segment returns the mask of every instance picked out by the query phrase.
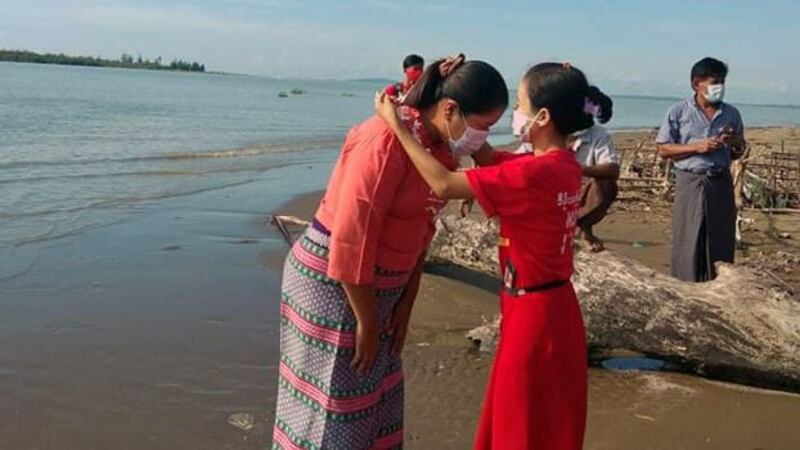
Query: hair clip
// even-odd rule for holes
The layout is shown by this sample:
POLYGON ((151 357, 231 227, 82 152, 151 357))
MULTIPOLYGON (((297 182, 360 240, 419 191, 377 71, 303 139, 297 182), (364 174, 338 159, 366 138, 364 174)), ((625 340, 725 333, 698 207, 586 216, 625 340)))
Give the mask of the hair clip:
POLYGON ((465 55, 462 53, 461 53, 448 57, 441 63, 439 67, 440 75, 443 77, 447 77, 452 73, 461 65, 465 62, 465 55))
POLYGON ((601 107, 593 102, 588 96, 585 99, 583 111, 586 114, 596 118, 600 115, 601 107))

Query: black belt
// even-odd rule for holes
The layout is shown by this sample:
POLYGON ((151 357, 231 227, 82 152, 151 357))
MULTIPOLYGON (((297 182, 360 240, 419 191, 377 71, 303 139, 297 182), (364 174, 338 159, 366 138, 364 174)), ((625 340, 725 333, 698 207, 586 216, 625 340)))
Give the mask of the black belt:
POLYGON ((693 169, 695 170, 677 169, 679 171, 691 174, 698 175, 703 175, 711 177, 717 177, 725 173, 727 169, 713 168, 707 169, 693 169))
POLYGON ((561 287, 569 283, 569 280, 557 280, 546 283, 529 287, 517 288, 505 288, 506 292, 513 296, 517 297, 533 293, 535 293, 553 289, 561 287))

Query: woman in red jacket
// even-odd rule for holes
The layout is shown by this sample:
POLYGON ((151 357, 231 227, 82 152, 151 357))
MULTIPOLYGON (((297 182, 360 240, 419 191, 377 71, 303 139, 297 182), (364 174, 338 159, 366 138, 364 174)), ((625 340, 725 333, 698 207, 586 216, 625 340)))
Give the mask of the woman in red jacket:
MULTIPOLYGON (((403 447, 404 389, 401 353, 418 288, 424 255, 435 230, 435 218, 446 202, 435 195, 411 163, 394 133, 381 118, 373 117, 355 126, 347 136, 314 220, 287 256, 282 280, 279 381, 272 449, 393 449, 403 447)), ((471 154, 483 147, 491 127, 500 119, 508 104, 508 89, 500 73, 486 62, 472 61, 464 64, 442 61, 430 67, 408 95, 400 112, 402 125, 443 167, 457 168, 456 155, 471 154)))
POLYGON ((376 97, 376 109, 396 134, 417 170, 441 199, 476 199, 487 216, 498 216, 500 223, 499 253, 504 284, 500 299, 502 316, 499 346, 488 385, 475 445, 475 449, 496 449, 577 450, 582 448, 585 425, 587 394, 587 361, 584 328, 578 303, 570 280, 573 270, 573 241, 581 188, 581 168, 567 144, 567 136, 592 125, 592 118, 583 111, 589 83, 583 73, 567 64, 545 63, 532 67, 519 84, 513 126, 524 142, 531 144, 534 153, 522 155, 493 152, 494 165, 461 172, 451 171, 428 153, 399 122, 394 104, 383 94, 376 97))

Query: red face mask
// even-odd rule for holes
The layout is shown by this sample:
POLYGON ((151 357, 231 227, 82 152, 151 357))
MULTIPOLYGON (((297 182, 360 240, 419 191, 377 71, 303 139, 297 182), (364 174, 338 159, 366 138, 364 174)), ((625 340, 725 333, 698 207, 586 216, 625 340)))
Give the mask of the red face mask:
POLYGON ((418 81, 421 77, 423 72, 422 68, 418 67, 408 67, 405 72, 408 80, 412 82, 414 82, 418 81))

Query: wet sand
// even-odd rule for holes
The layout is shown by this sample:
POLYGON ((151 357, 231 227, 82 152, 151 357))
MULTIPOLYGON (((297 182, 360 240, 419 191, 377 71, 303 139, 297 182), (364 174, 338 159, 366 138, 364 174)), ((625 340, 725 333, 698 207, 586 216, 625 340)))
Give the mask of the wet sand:
MULTIPOLYGON (((591 367, 588 427, 585 446, 586 450, 695 449, 795 450, 800 448, 800 429, 796 426, 800 413, 800 395, 757 389, 674 373, 631 371, 622 372, 591 367)), ((492 357, 476 352, 464 336, 465 332, 497 314, 496 287, 489 282, 479 287, 453 280, 450 276, 427 273, 424 277, 412 320, 408 344, 405 351, 407 447, 417 449, 470 449, 492 357)), ((609 247, 660 270, 668 271, 669 242, 669 208, 665 205, 650 207, 649 218, 642 220, 639 205, 624 204, 597 230, 601 236, 608 239, 609 247), (643 246, 634 246, 633 242, 644 242, 643 246)), ((321 193, 313 193, 299 197, 282 208, 282 213, 311 217, 321 193)))
MULTIPOLYGON (((269 210, 311 217, 320 194, 303 195, 286 204, 298 192, 316 192, 323 187, 330 165, 276 169, 257 182, 183 198, 138 205, 128 220, 64 239, 15 249, 13 263, 25 268, 15 278, 0 280, 0 450, 264 449, 268 445, 277 384, 279 271, 287 248, 279 235, 263 221, 269 210), (256 421, 250 430, 241 430, 226 423, 233 413, 251 413, 256 421)), ((616 372, 590 369, 590 409, 586 449, 800 449, 800 396, 750 389, 669 373, 616 372)), ((497 313, 495 289, 491 282, 475 286, 435 274, 425 274, 405 354, 407 381, 407 449, 464 449, 470 446, 491 358, 473 351, 463 333, 497 313)), ((669 205, 643 210, 645 205, 622 203, 598 230, 611 247, 664 271, 668 251, 669 205)), ((777 227, 800 236, 793 218, 757 219, 749 236, 753 255, 797 244, 772 239, 768 231, 777 227)))
POLYGON ((279 273, 266 267, 279 265, 286 246, 279 234, 265 225, 265 212, 276 208, 298 191, 320 189, 319 175, 329 172, 330 166, 319 167, 318 175, 305 167, 279 169, 253 184, 138 206, 130 220, 64 240, 16 249, 20 261, 34 261, 24 275, 0 282, 0 450, 87 450, 264 449, 269 441, 267 418, 275 401, 278 350, 279 273), (255 415, 255 427, 246 433, 227 424, 228 415, 243 412, 255 415))

